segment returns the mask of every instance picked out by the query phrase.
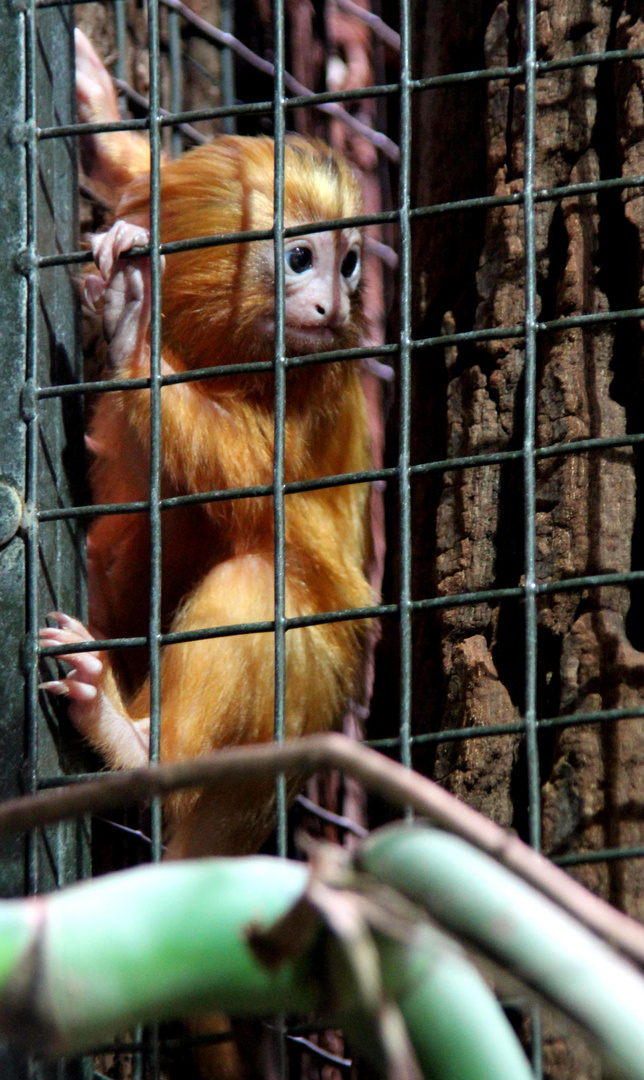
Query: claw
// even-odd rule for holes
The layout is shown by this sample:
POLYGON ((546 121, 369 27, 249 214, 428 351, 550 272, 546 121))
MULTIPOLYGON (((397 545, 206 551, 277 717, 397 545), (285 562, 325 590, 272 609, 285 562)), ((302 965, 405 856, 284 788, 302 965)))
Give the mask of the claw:
POLYGON ((69 687, 64 680, 51 680, 38 684, 38 689, 49 692, 57 696, 69 696, 69 687))
POLYGON ((85 438, 85 446, 88 452, 90 452, 98 456, 102 454, 104 450, 103 444, 86 433, 85 438))
POLYGON ((74 664, 74 668, 62 679, 50 680, 41 684, 39 688, 56 696, 65 696, 76 702, 85 703, 94 702, 98 693, 98 685, 103 673, 103 662, 98 652, 91 651, 79 653, 74 651, 73 645, 93 640, 90 634, 80 621, 62 612, 52 612, 49 616, 57 621, 58 625, 54 627, 43 627, 40 632, 40 640, 45 645, 70 645, 70 652, 60 655, 59 660, 74 664))
POLYGON ((102 298, 107 288, 107 282, 100 276, 93 274, 87 274, 84 279, 83 294, 83 302, 90 313, 95 313, 97 304, 102 298))
POLYGON ((380 379, 386 382, 392 381, 395 377, 394 369, 390 365, 382 363, 375 358, 371 357, 362 361, 364 368, 380 379))
POLYGON ((71 700, 83 703, 89 703, 94 701, 98 694, 98 690, 96 686, 76 681, 71 676, 76 673, 70 673, 66 680, 53 680, 39 684, 39 689, 52 693, 55 696, 67 697, 71 700))
MULTIPOLYGON (((49 613, 47 617, 55 619, 59 623, 59 627, 63 627, 78 635, 77 640, 84 642, 93 640, 91 636, 83 624, 77 619, 62 612, 54 611, 49 613)), ((45 627, 43 631, 55 630, 58 628, 45 627)))

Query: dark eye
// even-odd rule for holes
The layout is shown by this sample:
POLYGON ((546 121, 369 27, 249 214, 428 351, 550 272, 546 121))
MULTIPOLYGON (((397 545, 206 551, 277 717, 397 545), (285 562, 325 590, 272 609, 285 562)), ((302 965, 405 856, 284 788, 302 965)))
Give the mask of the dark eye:
POLYGON ((350 278, 354 273, 358 264, 358 253, 352 250, 348 252, 343 261, 341 267, 341 273, 346 278, 350 278))
POLYGON ((285 260, 287 268, 292 272, 296 274, 301 274, 312 266, 312 252, 307 248, 297 247, 290 250, 286 255, 285 260))

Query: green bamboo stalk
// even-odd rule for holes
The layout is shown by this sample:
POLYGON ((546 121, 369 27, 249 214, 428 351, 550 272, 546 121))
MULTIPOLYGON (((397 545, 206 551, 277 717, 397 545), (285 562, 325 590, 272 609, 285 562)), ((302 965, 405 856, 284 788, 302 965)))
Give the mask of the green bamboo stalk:
MULTIPOLYGON (((331 931, 323 932, 323 919, 299 918, 293 910, 305 894, 311 871, 303 865, 263 856, 244 859, 203 860, 142 867, 77 885, 58 893, 19 901, 0 902, 0 1035, 22 1039, 32 1052, 71 1056, 112 1038, 135 1023, 184 1016, 214 1008, 239 1015, 309 1012, 322 1004, 340 1003, 341 1016, 360 1038, 386 1017, 377 972, 371 990, 375 1012, 356 1016, 355 1003, 360 995, 351 989, 351 964, 334 962, 338 945, 331 931), (275 967, 264 967, 246 941, 249 928, 267 930, 288 915, 290 920, 289 946, 297 955, 275 967), (329 972, 335 972, 335 985, 328 985, 329 972)), ((451 940, 421 921, 405 942, 375 933, 384 983, 406 1020, 422 1070, 436 1080, 529 1080, 527 1065, 504 1015, 485 984, 451 940)))
POLYGON ((400 1009, 419 1063, 425 1076, 445 1080, 533 1080, 533 1073, 513 1031, 498 1002, 476 969, 455 945, 431 927, 422 927, 411 948, 389 941, 379 943, 385 986, 393 995, 400 1009))
MULTIPOLYGON (((178 863, 136 869, 88 882, 53 895, 0 903, 0 1035, 25 1037, 30 1049, 71 1056, 104 1041, 136 1022, 186 1016, 209 1008, 244 1015, 305 1013, 333 1002, 344 1004, 343 1018, 358 1032, 383 1022, 378 1005, 364 1024, 351 1008, 350 978, 341 986, 326 983, 329 972, 343 973, 329 958, 337 953, 337 941, 321 919, 298 917, 311 873, 306 866, 272 858, 255 857, 178 863), (281 963, 267 968, 247 942, 250 927, 267 929, 288 919, 294 931, 281 963)), ((597 1036, 626 1075, 644 1080, 644 981, 637 971, 569 916, 495 862, 458 839, 433 829, 397 826, 372 835, 359 856, 360 868, 427 908, 439 924, 478 945, 564 1009, 597 1036)), ((400 1010, 424 1074, 440 1080, 528 1080, 529 1070, 505 1017, 483 981, 457 947, 435 928, 414 920, 409 936, 389 930, 386 905, 372 926, 384 987, 400 1010)), ((369 927, 376 901, 367 889, 363 906, 369 927)))
POLYGON ((550 901, 494 861, 457 838, 430 828, 393 826, 373 834, 364 845, 358 858, 361 868, 424 906, 439 924, 459 936, 474 943, 560 1007, 596 1036, 616 1065, 636 1080, 644 1080, 644 979, 635 968, 550 901))
POLYGON ((247 944, 246 933, 251 926, 268 926, 289 911, 305 890, 310 871, 305 865, 259 856, 246 859, 203 860, 143 867, 82 883, 53 895, 0 903, 0 1028, 10 1037, 27 1037, 29 1049, 53 1055, 72 1055, 109 1039, 136 1021, 162 1020, 214 1008, 240 1015, 312 1010, 319 1001, 319 989, 307 957, 271 970, 260 964, 247 944))

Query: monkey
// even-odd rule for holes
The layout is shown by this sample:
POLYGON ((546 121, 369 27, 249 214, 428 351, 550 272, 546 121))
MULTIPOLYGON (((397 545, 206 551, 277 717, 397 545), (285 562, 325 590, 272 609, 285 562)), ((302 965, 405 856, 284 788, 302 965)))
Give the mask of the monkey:
MULTIPOLYGON (((150 522, 148 513, 97 515, 88 532, 89 626, 60 611, 41 633, 43 645, 68 645, 72 672, 42 684, 46 692, 67 697, 71 722, 111 768, 134 768, 149 761, 150 674, 143 650, 73 653, 76 642, 147 634, 150 580, 150 522)), ((161 627, 164 632, 191 632, 274 619, 274 508, 271 494, 214 500, 161 511, 161 627)), ((162 260, 161 370, 164 375, 273 359, 275 346, 275 275, 272 239, 170 252, 162 260)), ((163 498, 273 484, 275 381, 273 369, 236 374, 226 374, 161 386, 161 494, 163 498)), ((254 631, 161 646, 161 761, 182 761, 230 745, 270 741, 274 734, 274 633, 254 631)), ((150 376, 151 273, 149 257, 126 257, 130 248, 150 243, 149 151, 143 138, 124 132, 92 136, 84 144, 85 169, 114 203, 113 225, 90 240, 97 271, 85 277, 85 303, 100 314, 107 343, 107 374, 116 382, 150 376)), ((369 607, 375 600, 368 578, 371 544, 368 484, 356 483, 285 494, 285 608, 287 618, 369 607)), ((223 135, 160 166, 160 242, 273 227, 274 144, 270 138, 223 135)), ((339 360, 286 367, 284 482, 305 481, 370 469, 371 447, 358 361, 339 360)), ((284 245, 284 336, 286 357, 354 347, 361 341, 361 235, 351 226, 286 238, 284 245)), ((338 727, 349 702, 359 693, 370 621, 360 617, 287 629, 286 639, 285 729, 288 738, 338 727)), ((150 472, 150 389, 127 388, 97 395, 87 437, 93 502, 98 505, 148 499, 150 472)), ((248 785, 235 795, 185 790, 163 804, 170 857, 254 853, 273 827, 273 786, 248 785)), ((360 215, 360 186, 345 159, 321 142, 288 135, 285 148, 285 227, 301 226, 360 215)), ((118 120, 115 92, 102 64, 83 35, 77 39, 80 119, 118 120)))

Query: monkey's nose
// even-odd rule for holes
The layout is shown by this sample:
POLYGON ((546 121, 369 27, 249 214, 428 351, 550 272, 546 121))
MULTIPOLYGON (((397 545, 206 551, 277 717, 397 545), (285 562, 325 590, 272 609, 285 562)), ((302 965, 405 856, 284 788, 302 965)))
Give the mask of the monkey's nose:
POLYGON ((319 304, 316 304, 316 310, 321 316, 325 316, 326 314, 326 309, 323 305, 319 304))

